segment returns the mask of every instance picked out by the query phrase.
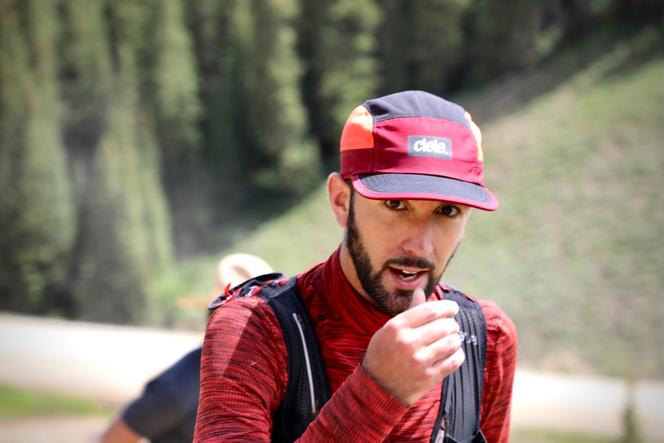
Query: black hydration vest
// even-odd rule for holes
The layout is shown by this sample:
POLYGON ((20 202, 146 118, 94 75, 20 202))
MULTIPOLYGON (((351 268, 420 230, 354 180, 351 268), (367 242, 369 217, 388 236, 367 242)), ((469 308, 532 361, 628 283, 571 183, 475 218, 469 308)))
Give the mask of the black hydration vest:
MULTIPOLYGON (((231 290, 235 297, 240 297, 257 294, 267 302, 276 314, 283 330, 288 353, 288 381, 284 398, 273 419, 272 442, 291 442, 299 438, 314 419, 322 407, 331 397, 330 387, 322 356, 309 315, 297 291, 295 277, 285 281, 282 274, 274 273, 260 276, 244 282, 231 290)), ((460 309, 455 318, 459 325, 463 341, 462 345, 466 358, 461 367, 446 378, 442 385, 440 407, 431 436, 431 443, 487 443, 479 427, 483 380, 486 357, 486 325, 480 305, 457 290, 444 290, 444 298, 458 303, 460 309)), ((210 304, 210 311, 215 309, 228 297, 222 294, 210 304)))

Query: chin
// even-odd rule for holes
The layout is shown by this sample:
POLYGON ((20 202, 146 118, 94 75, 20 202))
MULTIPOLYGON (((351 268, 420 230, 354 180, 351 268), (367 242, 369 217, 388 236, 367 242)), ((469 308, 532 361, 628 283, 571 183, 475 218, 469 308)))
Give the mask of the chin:
POLYGON ((379 304, 379 309, 383 312, 391 316, 395 316, 407 310, 410 306, 413 294, 414 291, 397 289, 389 292, 389 297, 380 301, 379 304))

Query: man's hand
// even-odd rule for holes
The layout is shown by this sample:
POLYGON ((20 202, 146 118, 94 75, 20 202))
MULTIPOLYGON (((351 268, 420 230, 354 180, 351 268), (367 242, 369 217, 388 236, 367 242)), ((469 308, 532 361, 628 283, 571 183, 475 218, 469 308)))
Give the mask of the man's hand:
POLYGON ((465 358, 461 345, 459 334, 459 327, 453 316, 459 311, 456 302, 444 300, 428 302, 422 289, 417 289, 414 293, 410 308, 391 319, 373 335, 366 352, 362 364, 366 371, 375 378, 378 383, 403 404, 410 405, 419 399, 445 377, 461 366, 465 358))

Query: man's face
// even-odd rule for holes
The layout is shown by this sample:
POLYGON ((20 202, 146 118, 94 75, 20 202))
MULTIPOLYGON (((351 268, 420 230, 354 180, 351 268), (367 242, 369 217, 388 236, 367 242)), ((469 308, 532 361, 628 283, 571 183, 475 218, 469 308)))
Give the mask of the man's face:
POLYGON ((393 316, 409 308, 414 289, 423 288, 426 295, 431 294, 459 245, 470 210, 467 206, 453 203, 419 200, 371 200, 354 193, 351 197, 346 234, 346 243, 359 281, 366 294, 383 313, 393 316))

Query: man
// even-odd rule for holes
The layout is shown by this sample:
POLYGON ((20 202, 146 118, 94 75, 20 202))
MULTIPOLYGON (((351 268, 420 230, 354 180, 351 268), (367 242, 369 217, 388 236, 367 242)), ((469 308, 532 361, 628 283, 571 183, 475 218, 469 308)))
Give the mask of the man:
MULTIPOLYGON (((333 395, 300 437, 300 441, 420 441, 429 442, 440 405, 441 382, 464 362, 458 326, 453 317, 459 306, 443 298, 445 287, 437 284, 461 240, 471 209, 496 210, 498 201, 484 185, 480 130, 461 107, 423 91, 407 91, 364 102, 350 114, 341 136, 341 172, 329 175, 327 187, 330 204, 337 223, 346 230, 342 243, 326 261, 297 276, 297 288, 313 323, 333 395)), ((270 441, 273 418, 285 394, 288 362, 282 329, 271 307, 260 297, 244 297, 222 305, 209 319, 202 355, 201 394, 194 441, 270 441)), ((487 351, 480 422, 481 429, 489 442, 509 441, 509 415, 517 344, 516 332, 510 319, 492 302, 481 302, 487 329, 487 351)))
MULTIPOLYGON (((120 416, 115 419, 101 437, 101 443, 136 443, 146 438, 155 443, 190 443, 193 437, 199 394, 199 382, 201 347, 193 350, 146 384, 143 393, 126 407, 120 416)), ((260 258, 249 254, 237 253, 228 255, 221 259, 217 266, 214 296, 252 277, 273 272, 271 266, 260 258)), ((198 307, 207 306, 209 299, 197 297, 188 299, 186 305, 198 307)))

